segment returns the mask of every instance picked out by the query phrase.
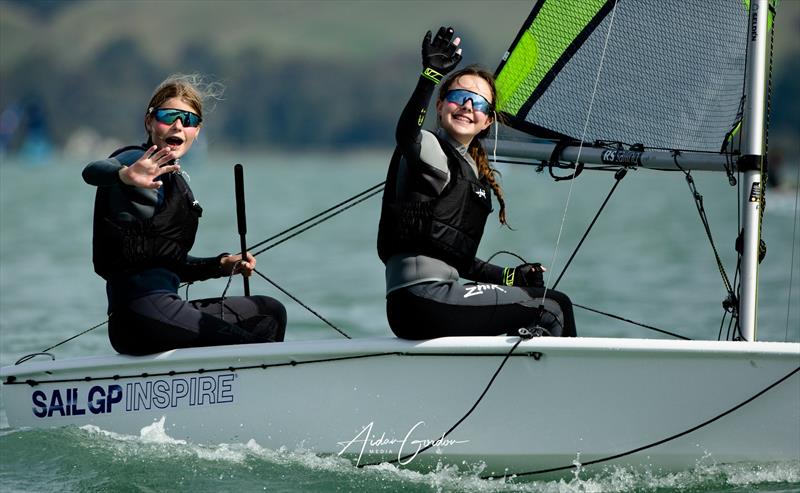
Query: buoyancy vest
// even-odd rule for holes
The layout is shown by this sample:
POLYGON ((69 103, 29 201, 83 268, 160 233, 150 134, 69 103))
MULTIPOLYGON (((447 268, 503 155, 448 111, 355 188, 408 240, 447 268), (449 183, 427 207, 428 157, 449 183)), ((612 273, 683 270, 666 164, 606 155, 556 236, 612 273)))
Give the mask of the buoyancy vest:
MULTIPOLYGON (((98 187, 96 192, 93 231, 93 262, 96 273, 107 280, 113 275, 131 273, 147 268, 162 267, 170 269, 184 262, 194 242, 202 210, 181 174, 172 174, 162 176, 164 197, 151 218, 144 219, 133 218, 130 214, 120 214, 111 207, 112 187, 98 187)), ((138 146, 132 146, 117 150, 109 157, 114 157, 125 151, 145 148, 138 146)), ((121 183, 119 187, 128 187, 121 183)))
POLYGON ((426 188, 421 178, 412 176, 406 181, 410 190, 404 191, 402 199, 397 196, 397 177, 402 156, 399 150, 395 150, 388 171, 383 197, 377 244, 378 255, 385 264, 392 255, 401 253, 426 255, 442 260, 462 272, 470 266, 477 252, 487 219, 492 209, 489 183, 485 178, 477 179, 468 162, 447 142, 437 136, 440 144, 446 155, 450 178, 449 182, 437 197, 425 193, 426 188))

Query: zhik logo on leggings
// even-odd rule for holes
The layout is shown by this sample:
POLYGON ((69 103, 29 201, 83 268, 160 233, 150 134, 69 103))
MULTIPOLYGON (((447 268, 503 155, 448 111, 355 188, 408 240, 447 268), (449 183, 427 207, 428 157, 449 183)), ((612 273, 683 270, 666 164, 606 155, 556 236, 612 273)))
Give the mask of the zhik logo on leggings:
POLYGON ((473 286, 466 286, 467 293, 464 296, 464 298, 480 295, 487 291, 498 290, 504 293, 507 293, 503 288, 497 285, 491 284, 478 284, 473 286))

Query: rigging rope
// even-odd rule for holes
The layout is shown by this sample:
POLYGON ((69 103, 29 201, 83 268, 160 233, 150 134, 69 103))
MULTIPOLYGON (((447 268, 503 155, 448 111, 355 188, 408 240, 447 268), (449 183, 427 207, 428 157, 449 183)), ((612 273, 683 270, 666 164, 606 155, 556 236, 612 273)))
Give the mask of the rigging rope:
MULTIPOLYGON (((576 159, 576 164, 575 177, 578 173, 578 168, 591 115, 602 70, 608 44, 612 30, 617 6, 617 1, 615 0, 611 11, 611 15, 608 28, 603 47, 591 97, 581 137, 576 159)), ((558 251, 574 186, 574 180, 570 180, 570 185, 554 249, 552 258, 550 264, 551 268, 540 303, 543 306, 546 295, 549 288, 551 278, 555 268, 558 251)))
POLYGON ((599 314, 635 325, 655 331, 681 339, 686 340, 691 340, 690 338, 671 332, 661 329, 639 322, 628 319, 609 313, 605 312, 582 305, 577 303, 573 303, 573 307, 574 306, 599 314))
POLYGON ((435 446, 437 442, 443 441, 448 436, 465 420, 469 417, 483 399, 493 384, 495 380, 514 351, 522 341, 531 337, 531 333, 525 329, 520 329, 520 332, 524 331, 528 334, 524 336, 521 335, 518 340, 507 353, 480 395, 467 412, 453 425, 444 433, 441 435, 441 439, 436 441, 432 441, 425 446, 413 452, 401 457, 387 461, 382 461, 377 463, 363 464, 358 464, 357 467, 362 468, 368 466, 373 466, 381 464, 385 462, 390 464, 397 463, 401 465, 406 465, 403 461, 417 456, 435 446))
POLYGON ((694 200, 695 206, 714 254, 715 260, 722 279, 725 290, 727 291, 728 297, 723 303, 726 312, 730 311, 734 318, 738 312, 738 298, 735 293, 732 285, 725 270, 724 266, 717 249, 711 232, 710 225, 703 204, 703 197, 698 191, 690 171, 686 171, 678 162, 677 157, 680 151, 673 151, 673 159, 676 166, 679 170, 683 172, 687 183, 694 200))
POLYGON ((249 247, 248 251, 252 250, 269 242, 276 239, 329 213, 335 211, 329 215, 290 235, 252 254, 256 256, 284 242, 341 213, 383 191, 385 181, 377 184, 307 219, 249 247))
POLYGON ((555 290, 560 281, 591 230, 622 179, 626 175, 627 171, 625 168, 620 168, 615 174, 615 182, 599 209, 596 213, 589 226, 573 251, 570 257, 563 268, 561 273, 551 288, 555 290))
POLYGON ((624 452, 582 463, 574 463, 563 466, 518 473, 507 473, 503 475, 489 475, 480 477, 483 479, 497 479, 512 476, 521 476, 534 475, 572 469, 606 462, 617 459, 643 451, 674 440, 689 434, 706 426, 732 413, 760 397, 767 392, 785 381, 800 371, 800 367, 798 367, 744 401, 701 423, 688 429, 665 438, 624 452))
MULTIPOLYGON (((307 219, 249 247, 247 251, 266 244, 283 236, 280 240, 276 241, 253 253, 254 257, 326 221, 383 191, 385 180, 322 211, 307 219)), ((259 271, 254 269, 254 272, 315 316, 346 338, 351 339, 351 337, 298 298, 287 291, 259 271)))
POLYGON ((81 336, 105 324, 109 321, 111 315, 110 313, 108 318, 104 321, 100 323, 68 338, 56 344, 37 353, 33 353, 25 356, 19 359, 14 365, 18 365, 38 355, 49 354, 49 351, 81 336))
POLYGON ((296 297, 274 282, 269 278, 254 268, 253 272, 254 272, 300 305, 318 318, 332 328, 348 339, 352 338, 321 315, 300 300, 296 297))

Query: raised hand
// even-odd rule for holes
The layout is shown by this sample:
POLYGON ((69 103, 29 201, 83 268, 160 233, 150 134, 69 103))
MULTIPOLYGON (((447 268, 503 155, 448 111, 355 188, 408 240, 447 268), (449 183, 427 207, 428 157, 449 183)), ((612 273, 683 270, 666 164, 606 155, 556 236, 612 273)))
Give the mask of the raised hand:
POLYGON ((138 187, 152 189, 157 189, 161 187, 162 181, 155 181, 160 175, 181 170, 179 164, 166 165, 175 158, 169 146, 159 149, 155 144, 145 151, 143 155, 135 162, 129 166, 121 168, 119 172, 120 180, 125 184, 138 187))
POLYGON ((441 78, 457 66, 461 59, 461 49, 458 47, 461 41, 459 37, 453 39, 454 31, 452 27, 444 27, 440 27, 435 37, 432 37, 431 31, 427 32, 423 40, 422 47, 422 60, 424 68, 423 75, 437 83, 441 81, 441 78))

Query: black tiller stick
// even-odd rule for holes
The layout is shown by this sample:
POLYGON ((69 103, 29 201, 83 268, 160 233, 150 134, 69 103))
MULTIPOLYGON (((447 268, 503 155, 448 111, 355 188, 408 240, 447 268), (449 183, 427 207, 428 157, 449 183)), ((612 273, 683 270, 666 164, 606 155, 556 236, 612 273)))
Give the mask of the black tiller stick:
MULTIPOLYGON (((246 220, 244 188, 243 173, 243 166, 237 163, 234 167, 236 207, 238 231, 240 239, 242 262, 247 261, 246 236, 247 231, 246 220)), ((249 281, 248 277, 243 276, 244 292, 245 296, 250 296, 249 281)))

